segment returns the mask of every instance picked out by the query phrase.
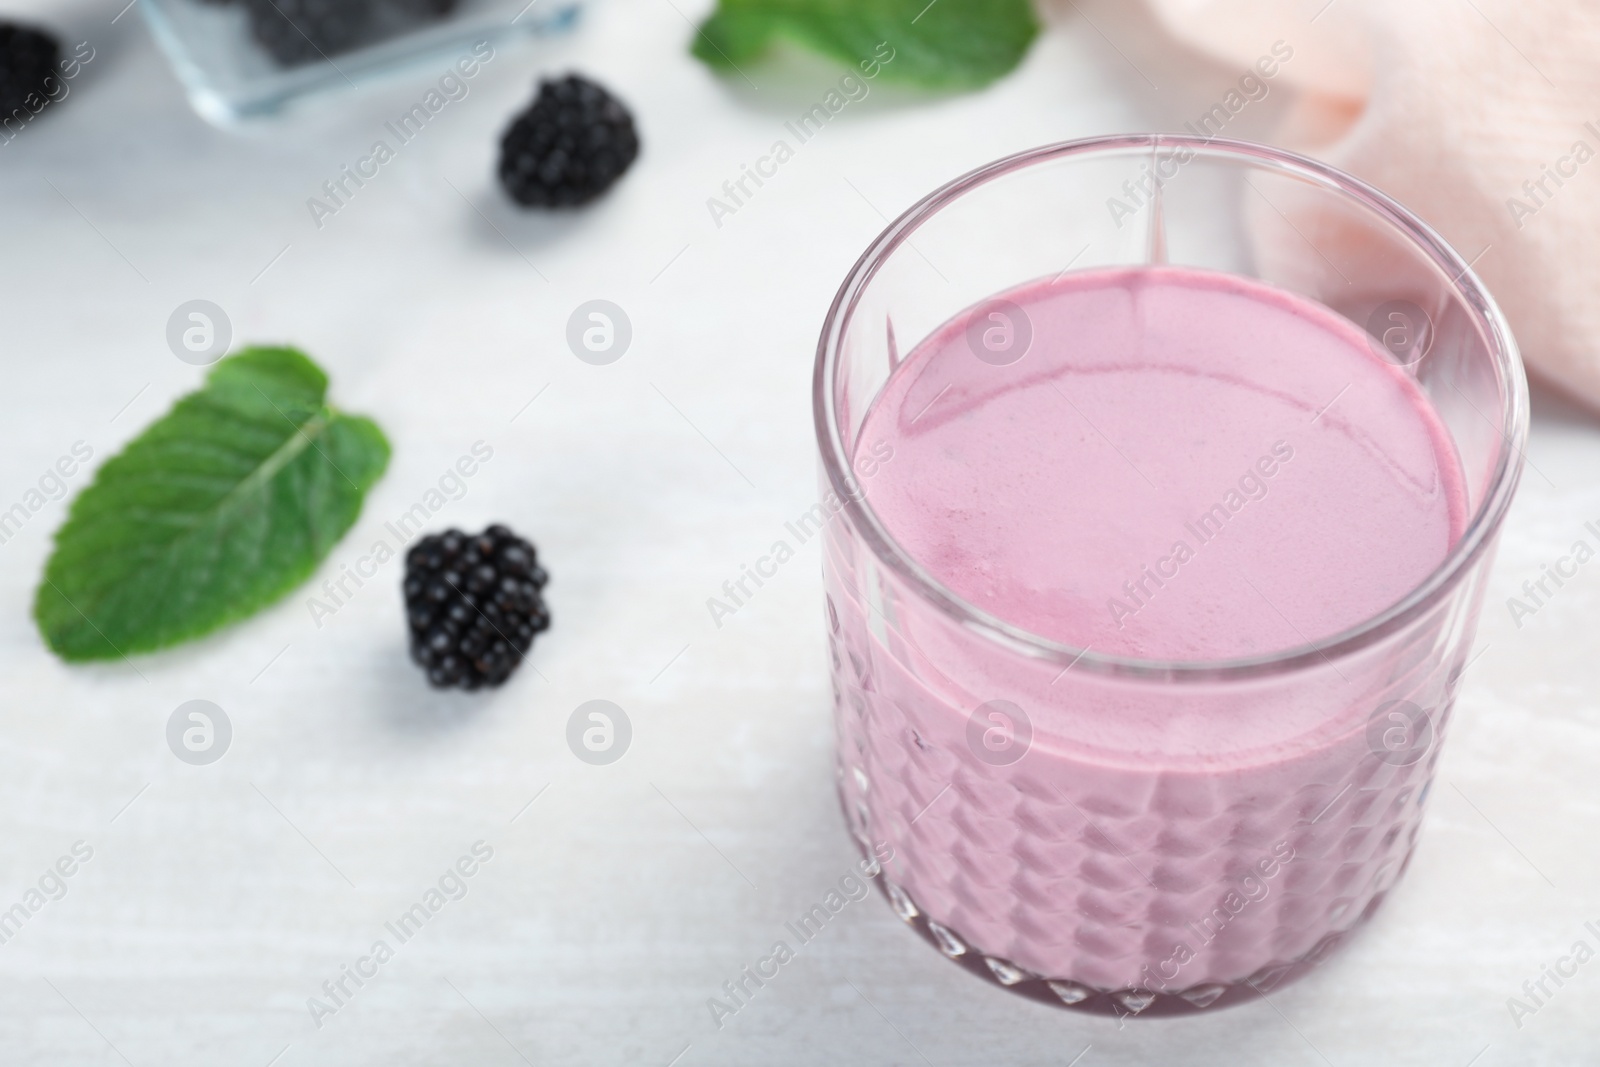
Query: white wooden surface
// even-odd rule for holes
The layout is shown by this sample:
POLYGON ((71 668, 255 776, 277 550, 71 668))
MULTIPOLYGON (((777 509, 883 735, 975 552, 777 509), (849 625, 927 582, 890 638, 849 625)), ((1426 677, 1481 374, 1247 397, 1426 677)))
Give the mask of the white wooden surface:
MULTIPOLYGON (((355 560, 477 440, 495 451, 437 524, 507 522, 536 539, 550 570, 554 627, 512 684, 490 695, 432 694, 406 659, 393 562, 318 629, 300 595, 207 641, 129 664, 66 669, 41 647, 27 610, 63 502, 48 502, 0 552, 0 910, 82 840, 94 853, 0 950, 0 1063, 69 1065, 678 1064, 1572 1064, 1592 1062, 1600 1042, 1600 963, 1588 962, 1518 1029, 1505 1003, 1600 921, 1600 656, 1600 563, 1584 570, 1518 630, 1503 602, 1600 518, 1600 430, 1591 416, 1539 395, 1529 471, 1512 516, 1422 843, 1409 876, 1365 934, 1313 975, 1262 1003, 1195 1019, 1122 1023, 1047 1009, 973 980, 908 933, 876 897, 852 905, 720 1031, 705 1004, 856 862, 834 801, 815 544, 717 630, 704 603, 810 504, 815 485, 808 391, 814 340, 835 285, 887 216, 969 166, 1045 141, 1134 128, 1175 128, 1229 80, 1064 10, 1019 73, 986 93, 924 102, 876 86, 718 228, 704 204, 838 76, 801 60, 720 82, 684 55, 689 25, 668 0, 602 3, 573 38, 549 47, 503 48, 470 87, 319 231, 304 202, 442 74, 447 59, 237 135, 210 129, 191 114, 136 14, 101 0, 40 10, 97 51, 66 102, 0 151, 0 307, 5 325, 0 507, 9 507, 79 440, 105 458, 200 376, 166 349, 164 323, 178 303, 203 296, 226 308, 238 339, 298 342, 330 369, 337 403, 378 418, 396 446, 391 468, 320 580, 355 560), (573 67, 602 79, 635 107, 645 152, 613 197, 583 213, 554 219, 516 213, 491 182, 496 136, 539 72, 573 67), (306 1007, 403 912, 481 839, 494 857, 320 1029, 306 1007), (631 350, 607 368, 582 364, 564 346, 567 315, 594 297, 618 302, 634 324, 631 350), (191 698, 215 700, 233 721, 232 748, 210 767, 180 763, 163 740, 168 714, 191 698), (572 709, 596 697, 624 706, 635 730, 628 755, 608 768, 580 763, 564 740, 572 709)), ((1240 118, 1240 133, 1261 133, 1283 101, 1274 96, 1240 118)))

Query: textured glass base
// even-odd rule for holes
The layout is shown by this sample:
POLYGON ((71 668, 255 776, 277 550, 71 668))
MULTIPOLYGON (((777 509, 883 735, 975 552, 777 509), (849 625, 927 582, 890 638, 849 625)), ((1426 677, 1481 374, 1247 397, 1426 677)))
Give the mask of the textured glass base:
MULTIPOLYGON (((1329 955, 1378 909, 1387 892, 1376 894, 1350 926, 1325 936, 1311 951, 1297 959, 1270 964, 1234 983, 1204 983, 1177 991, 1159 993, 1133 988, 1112 990, 1091 987, 1068 978, 1054 978, 1034 974, 1002 958, 985 954, 970 945, 961 934, 929 918, 903 889, 893 882, 887 869, 875 882, 895 913, 942 954, 979 977, 1021 995, 1044 1003, 1100 1014, 1149 1017, 1176 1015, 1230 1006, 1258 998, 1305 974, 1329 955)), ((857 840, 864 857, 872 858, 872 850, 857 840)), ((1409 854, 1400 872, 1409 864, 1409 854)))

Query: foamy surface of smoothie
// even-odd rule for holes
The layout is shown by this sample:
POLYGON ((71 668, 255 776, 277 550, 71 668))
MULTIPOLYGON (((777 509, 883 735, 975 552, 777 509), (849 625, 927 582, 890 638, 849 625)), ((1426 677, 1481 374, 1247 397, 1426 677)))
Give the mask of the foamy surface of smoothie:
POLYGON ((994 616, 1048 639, 1101 653, 1162 660, 1225 660, 1273 653, 1339 634, 1398 602, 1440 564, 1462 531, 1466 508, 1459 462, 1430 405, 1405 370, 1383 359, 1348 321, 1291 294, 1234 276, 1172 267, 1083 272, 1004 294, 1026 314, 1033 340, 1020 360, 998 366, 975 355, 965 314, 930 337, 903 361, 865 420, 858 441, 893 448, 893 458, 868 486, 870 505, 902 549, 959 597, 994 616))

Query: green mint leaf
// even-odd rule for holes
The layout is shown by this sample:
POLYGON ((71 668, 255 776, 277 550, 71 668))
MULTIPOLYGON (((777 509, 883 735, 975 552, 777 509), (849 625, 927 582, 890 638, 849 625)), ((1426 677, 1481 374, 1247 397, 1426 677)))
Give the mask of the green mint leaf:
POLYGON ((692 47, 693 54, 714 68, 728 71, 754 61, 778 38, 784 38, 832 57, 853 68, 889 79, 932 89, 973 89, 988 84, 1012 70, 1024 56, 1039 28, 1030 0, 898 0, 719 0, 718 7, 702 25, 692 47))
POLYGON ((339 413, 325 403, 327 376, 297 349, 249 348, 222 360, 210 371, 203 388, 180 399, 172 409, 103 465, 72 505, 34 600, 34 616, 50 649, 68 661, 107 659, 160 649, 207 633, 269 605, 305 580, 357 519, 364 496, 388 465, 389 443, 369 419, 339 413))

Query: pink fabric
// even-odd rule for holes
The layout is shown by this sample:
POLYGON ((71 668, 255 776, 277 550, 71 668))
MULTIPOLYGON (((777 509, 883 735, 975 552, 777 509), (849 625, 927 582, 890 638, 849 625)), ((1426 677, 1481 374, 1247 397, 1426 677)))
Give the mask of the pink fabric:
POLYGON ((1600 409, 1600 3, 1587 0, 1283 0, 1146 0, 1155 19, 1178 40, 1244 72, 1277 40, 1287 41, 1295 53, 1276 78, 1300 91, 1275 143, 1320 158, 1382 188, 1428 221, 1467 258, 1503 307, 1530 369, 1600 409))

